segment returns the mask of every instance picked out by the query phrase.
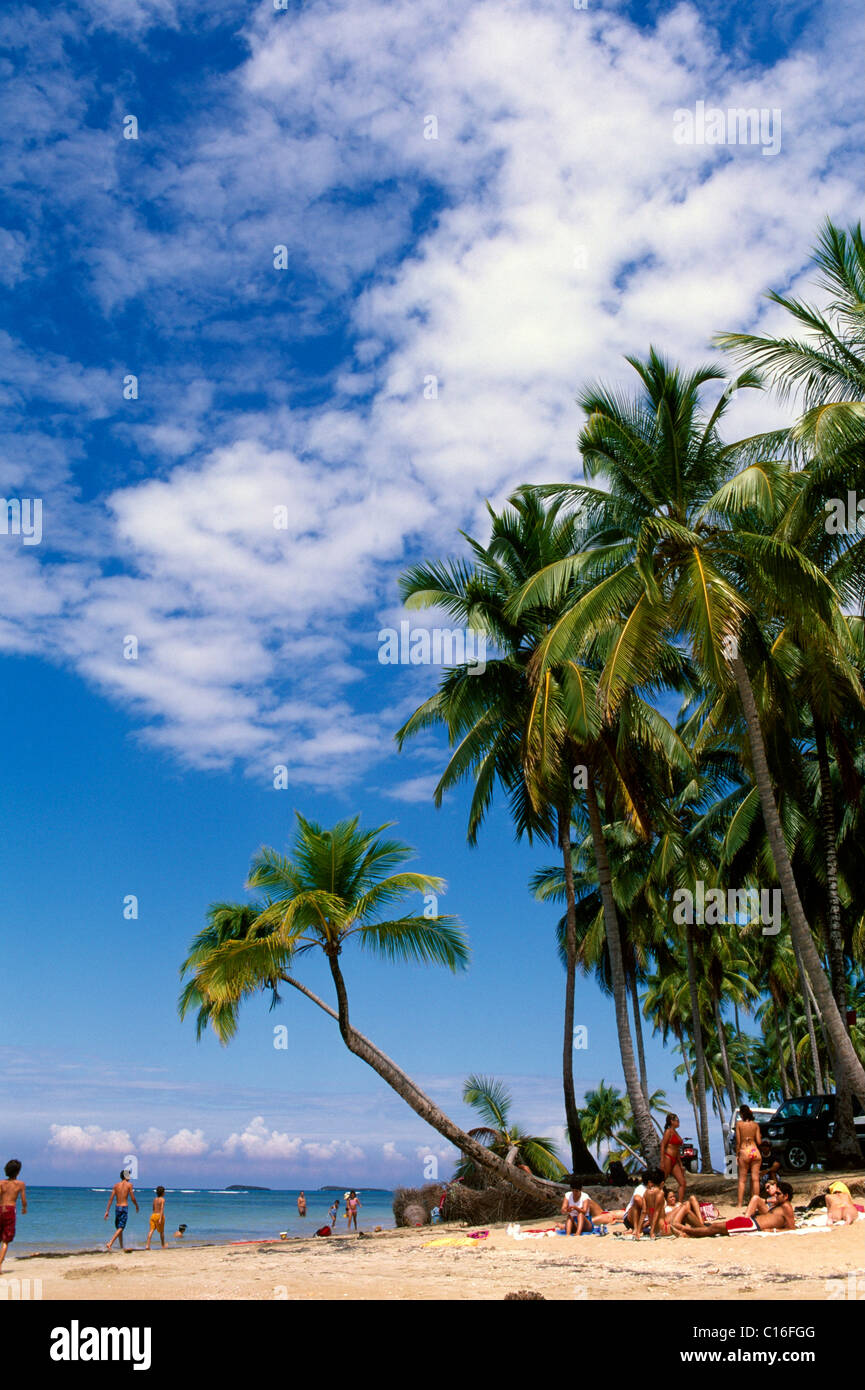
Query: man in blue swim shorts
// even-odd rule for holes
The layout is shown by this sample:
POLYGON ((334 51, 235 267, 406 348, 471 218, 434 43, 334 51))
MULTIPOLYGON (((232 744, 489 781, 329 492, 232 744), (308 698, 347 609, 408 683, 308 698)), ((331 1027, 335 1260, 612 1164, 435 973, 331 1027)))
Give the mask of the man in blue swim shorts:
POLYGON ((123 1170, 120 1175, 120 1180, 114 1186, 106 1208, 104 1219, 108 1219, 112 1202, 115 1202, 115 1234, 106 1247, 109 1251, 119 1236, 121 1250, 123 1247, 123 1234, 128 1220, 128 1204, 130 1197, 137 1213, 139 1209, 132 1184, 129 1180, 127 1172, 123 1170))

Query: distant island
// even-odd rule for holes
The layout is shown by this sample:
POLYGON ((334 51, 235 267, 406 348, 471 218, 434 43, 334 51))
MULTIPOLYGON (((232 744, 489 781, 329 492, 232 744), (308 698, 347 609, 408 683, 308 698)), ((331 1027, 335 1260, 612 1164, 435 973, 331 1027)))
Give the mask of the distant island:
POLYGON ((256 1186, 244 1184, 234 1184, 226 1186, 225 1191, 242 1191, 246 1192, 259 1191, 272 1191, 269 1187, 256 1186))
MULTIPOLYGON (((317 1190, 324 1192, 332 1192, 351 1190, 350 1185, 341 1185, 337 1186, 325 1186, 317 1190)), ((382 1194, 389 1195, 392 1190, 368 1187, 354 1190, 362 1191, 368 1194, 382 1194)))

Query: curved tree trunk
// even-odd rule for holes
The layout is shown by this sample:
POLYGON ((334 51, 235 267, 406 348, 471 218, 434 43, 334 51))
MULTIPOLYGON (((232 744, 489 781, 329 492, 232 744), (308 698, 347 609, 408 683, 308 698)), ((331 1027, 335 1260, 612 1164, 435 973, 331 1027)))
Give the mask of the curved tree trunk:
POLYGON ((692 1036, 695 1050, 695 1075, 697 1102, 700 1120, 699 1132, 701 1156, 701 1172, 713 1172, 712 1166, 709 1133, 706 1088, 706 1070, 701 1021, 700 1016, 693 942, 693 929, 691 924, 686 924, 685 939, 689 995, 690 999, 692 1036))
POLYGON ((612 890, 611 876, 593 775, 590 769, 587 779, 586 798, 601 895, 612 982, 619 1042, 624 1078, 637 1132, 645 1159, 651 1167, 659 1163, 659 1142, 640 1083, 633 1047, 628 1017, 627 991, 618 921, 612 890))
POLYGON ((565 1116, 570 1143, 572 1172, 583 1176, 600 1171, 583 1137, 575 1095, 573 1067, 576 962, 576 914, 570 826, 570 807, 559 807, 557 814, 559 845, 563 859, 566 901, 566 985, 564 1019, 563 1062, 563 1081, 565 1116))
POLYGON ((338 1022, 343 1041, 351 1052, 372 1067, 403 1100, 427 1123, 457 1148, 482 1167, 534 1197, 545 1198, 558 1194, 562 1189, 553 1184, 527 1174, 521 1169, 508 1164, 461 1130, 443 1113, 389 1057, 350 1025, 347 995, 343 978, 335 955, 329 955, 328 960, 337 993, 338 1014, 297 980, 283 973, 278 978, 298 990, 338 1022))
POLYGON ((732 663, 747 728, 755 781, 760 799, 767 836, 787 910, 793 940, 801 955, 804 969, 812 985, 826 1029, 833 1055, 833 1068, 837 1080, 843 1078, 854 1093, 865 1099, 865 1068, 857 1056, 820 960, 809 924, 799 896, 775 800, 756 703, 748 674, 741 656, 736 656, 732 663))

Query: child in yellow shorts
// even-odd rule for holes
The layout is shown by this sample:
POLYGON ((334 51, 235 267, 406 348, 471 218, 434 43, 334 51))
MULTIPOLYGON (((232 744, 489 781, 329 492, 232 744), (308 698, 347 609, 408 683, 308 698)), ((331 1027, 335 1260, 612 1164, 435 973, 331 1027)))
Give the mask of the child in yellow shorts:
POLYGON ((157 1186, 151 1214, 149 1230, 146 1242, 146 1249, 150 1250, 152 1236, 156 1230, 159 1234, 162 1247, 165 1247, 165 1190, 163 1186, 157 1186))

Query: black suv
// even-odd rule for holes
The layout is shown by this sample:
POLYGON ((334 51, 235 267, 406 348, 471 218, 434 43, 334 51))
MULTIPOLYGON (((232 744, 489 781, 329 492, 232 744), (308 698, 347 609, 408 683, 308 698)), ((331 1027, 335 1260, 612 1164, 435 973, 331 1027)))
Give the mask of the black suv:
MULTIPOLYGON (((783 1102, 772 1117, 761 1130, 761 1135, 770 1142, 773 1152, 786 1169, 796 1172, 806 1171, 815 1163, 824 1163, 827 1158, 829 1141, 834 1130, 835 1096, 827 1094, 793 1097, 783 1102)), ((861 1103, 854 1101, 856 1131, 865 1158, 865 1116, 861 1103)))

